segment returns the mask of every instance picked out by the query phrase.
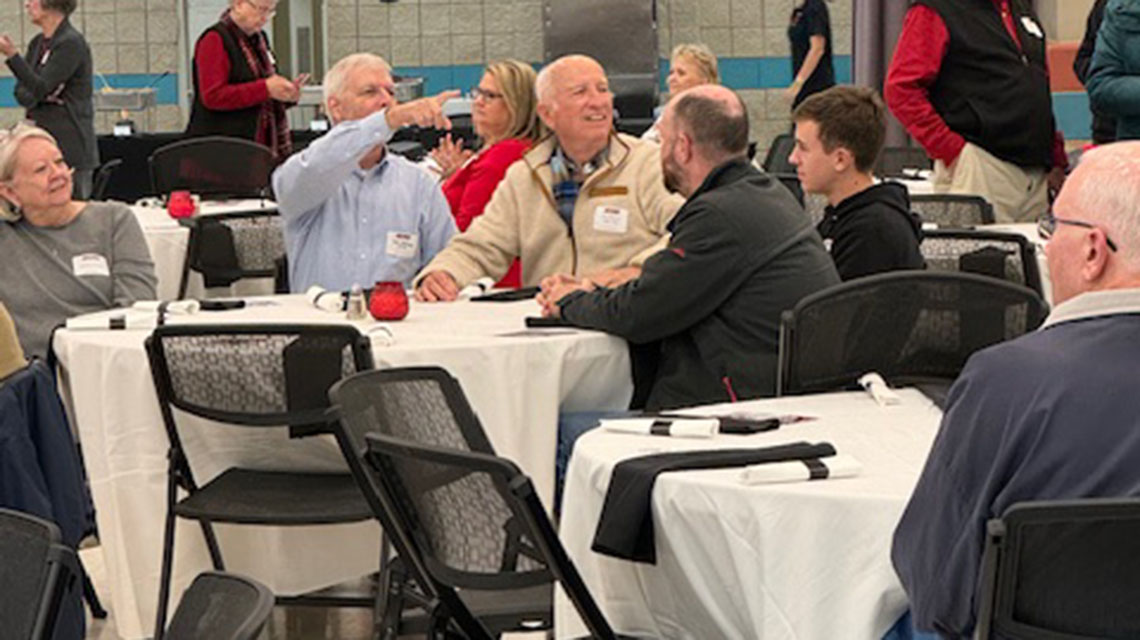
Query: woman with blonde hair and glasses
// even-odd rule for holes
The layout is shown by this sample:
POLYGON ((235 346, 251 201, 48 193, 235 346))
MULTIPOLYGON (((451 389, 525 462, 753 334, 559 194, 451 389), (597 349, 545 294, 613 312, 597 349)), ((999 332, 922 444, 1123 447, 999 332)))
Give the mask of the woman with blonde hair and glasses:
MULTIPOLYGON (((707 45, 696 43, 679 44, 672 50, 667 81, 670 98, 690 88, 704 84, 719 84, 718 60, 707 45)), ((640 136, 644 139, 660 143, 658 127, 659 120, 640 136)))
MULTIPOLYGON (((462 149, 462 140, 453 141, 449 134, 432 153, 445 179, 442 188, 460 231, 465 231, 473 219, 481 215, 492 194, 511 164, 518 160, 543 133, 536 114, 535 71, 530 65, 516 60, 500 60, 488 65, 477 87, 472 89, 473 105, 472 118, 475 132, 481 142, 477 152, 462 149)), ((521 283, 521 272, 517 258, 498 286, 517 288, 521 283)))
POLYGON ((0 297, 14 320, 24 352, 42 357, 47 353, 51 332, 56 325, 75 315, 129 305, 135 301, 155 299, 157 282, 150 254, 135 216, 125 204, 105 202, 86 202, 72 199, 72 169, 66 164, 53 136, 41 128, 21 124, 10 130, 0 130, 0 274, 0 297))

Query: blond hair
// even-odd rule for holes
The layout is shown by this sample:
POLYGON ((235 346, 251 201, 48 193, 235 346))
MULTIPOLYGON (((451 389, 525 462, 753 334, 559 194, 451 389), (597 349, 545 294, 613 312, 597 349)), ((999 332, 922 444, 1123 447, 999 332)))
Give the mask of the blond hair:
POLYGON ((719 78, 717 57, 707 45, 696 43, 684 43, 676 46, 671 52, 670 61, 683 56, 690 60, 705 79, 707 83, 716 84, 720 82, 719 78))
POLYGON ((510 122, 504 138, 524 138, 533 141, 537 141, 543 132, 536 112, 537 96, 535 89, 536 73, 530 65, 513 59, 504 59, 490 62, 486 68, 486 73, 493 77, 503 95, 504 102, 510 115, 510 122))
MULTIPOLYGON (((8 129, 0 129, 0 183, 6 183, 12 181, 16 170, 18 151, 23 142, 28 139, 37 138, 46 140, 58 147, 58 143, 48 131, 25 121, 19 123, 8 129)), ((5 198, 0 197, 0 214, 11 214, 15 213, 15 206, 5 198)))

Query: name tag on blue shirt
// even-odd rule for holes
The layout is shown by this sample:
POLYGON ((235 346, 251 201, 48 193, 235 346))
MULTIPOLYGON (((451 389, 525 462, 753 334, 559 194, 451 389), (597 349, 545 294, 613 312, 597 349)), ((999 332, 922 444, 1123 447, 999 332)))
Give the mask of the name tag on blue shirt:
POLYGON ((418 253, 418 234, 402 232, 391 231, 387 233, 386 252, 389 256, 397 258, 415 258, 418 253))

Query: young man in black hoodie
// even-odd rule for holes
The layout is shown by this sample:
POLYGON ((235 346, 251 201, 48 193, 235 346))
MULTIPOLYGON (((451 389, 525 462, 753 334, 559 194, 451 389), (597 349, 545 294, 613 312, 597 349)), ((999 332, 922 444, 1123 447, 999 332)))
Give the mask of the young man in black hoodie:
POLYGON ((839 86, 817 94, 804 101, 794 112, 795 148, 790 157, 805 192, 822 194, 829 200, 825 215, 817 228, 829 250, 841 278, 846 280, 892 270, 922 269, 926 266, 919 249, 921 238, 921 220, 910 209, 909 195, 905 187, 892 181, 876 184, 871 172, 885 137, 885 107, 875 91, 863 87, 839 86))

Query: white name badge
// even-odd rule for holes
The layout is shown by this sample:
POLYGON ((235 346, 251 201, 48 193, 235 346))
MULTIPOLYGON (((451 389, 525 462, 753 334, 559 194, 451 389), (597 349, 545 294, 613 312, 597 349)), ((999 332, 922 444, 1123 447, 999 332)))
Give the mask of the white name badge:
POLYGON ((418 234, 401 232, 390 231, 387 235, 386 252, 389 256, 400 258, 413 258, 417 256, 418 244, 418 234))
POLYGON ((72 260, 74 273, 77 277, 94 276, 99 276, 110 277, 109 266, 105 257, 98 254, 90 253, 75 256, 72 260))
POLYGON ((1022 24, 1026 31, 1038 38, 1044 38, 1044 33, 1036 22, 1031 18, 1027 16, 1023 16, 1021 19, 1022 24))
POLYGON ((595 210, 594 219, 594 229, 602 232, 620 234, 628 232, 629 214, 628 210, 619 207, 603 205, 599 205, 595 210))

